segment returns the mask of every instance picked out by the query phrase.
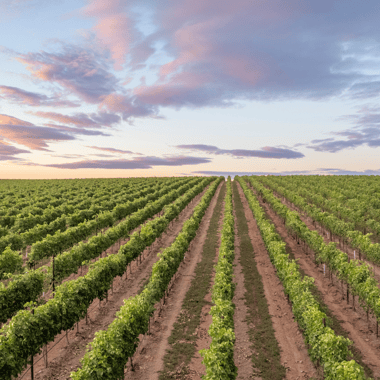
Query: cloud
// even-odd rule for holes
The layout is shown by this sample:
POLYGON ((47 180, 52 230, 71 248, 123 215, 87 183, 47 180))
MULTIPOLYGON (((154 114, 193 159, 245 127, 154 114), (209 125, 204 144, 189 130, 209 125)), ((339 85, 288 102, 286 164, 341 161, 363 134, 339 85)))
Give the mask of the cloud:
POLYGON ((380 169, 374 170, 369 169, 361 171, 354 171, 341 169, 331 168, 326 168, 322 169, 317 169, 318 171, 326 173, 324 174, 335 175, 380 175, 380 169))
POLYGON ((114 157, 114 155, 104 154, 90 154, 90 156, 101 157, 114 157))
POLYGON ((128 96, 120 94, 114 93, 103 97, 103 99, 99 106, 99 109, 107 109, 112 112, 117 113, 122 113, 123 120, 127 120, 133 117, 145 117, 164 118, 157 115, 159 109, 154 105, 148 105, 138 100, 136 96, 128 96))
POLYGON ((65 155, 49 155, 52 157, 66 158, 69 159, 76 158, 85 157, 85 155, 77 154, 67 154, 65 155))
POLYGON ((71 128, 63 126, 49 125, 45 127, 36 126, 29 122, 24 121, 8 115, 0 114, 0 137, 28 147, 32 149, 39 150, 49 151, 47 143, 49 141, 68 141, 77 139, 73 135, 77 134, 110 136, 100 131, 90 131, 82 129, 71 128))
POLYGON ((53 124, 43 124, 47 127, 52 128, 56 130, 65 132, 76 135, 100 136, 111 136, 111 135, 98 130, 95 131, 82 128, 71 128, 66 126, 53 124))
MULTIPOLYGON (((32 77, 41 81, 59 84, 69 93, 78 97, 85 102, 98 105, 99 113, 90 115, 93 123, 109 125, 118 122, 120 118, 117 113, 121 114, 123 120, 130 121, 134 117, 146 117, 163 118, 158 113, 158 106, 145 103, 130 91, 125 90, 114 75, 110 73, 110 61, 106 53, 97 46, 90 46, 84 47, 69 45, 58 41, 62 51, 58 53, 52 53, 44 52, 23 54, 3 49, 5 53, 14 57, 18 61, 24 64, 31 73, 32 77)), ((36 115, 46 117, 62 122, 91 123, 87 115, 81 114, 71 117, 51 112, 40 112, 36 115)), ((26 97, 20 90, 16 93, 12 89, 14 98, 26 97)), ((36 101, 36 96, 27 95, 30 102, 36 101)))
POLYGON ((31 153, 30 151, 17 148, 5 142, 0 140, 0 161, 13 160, 20 160, 20 158, 14 156, 18 154, 25 153, 31 153))
POLYGON ((130 154, 141 155, 141 153, 137 153, 127 150, 123 150, 112 148, 99 147, 93 146, 86 146, 86 147, 98 150, 100 150, 115 153, 130 154))
MULTIPOLYGON (((56 83, 86 102, 97 105, 102 109, 122 115, 123 121, 136 117, 157 117, 160 107, 182 108, 229 107, 242 100, 270 101, 275 100, 304 99, 320 100, 335 97, 362 99, 378 96, 380 89, 380 44, 378 0, 359 2, 355 0, 318 0, 280 0, 262 1, 240 0, 236 2, 225 0, 169 0, 165 2, 107 0, 88 0, 83 8, 71 13, 88 18, 94 18, 94 25, 88 32, 85 46, 74 46, 62 42, 62 51, 16 54, 17 59, 24 64, 34 78, 44 82, 56 83), (129 91, 122 87, 124 82, 111 73, 112 65, 115 70, 126 69, 125 77, 135 77, 142 68, 147 79, 129 91), (148 7, 154 31, 145 36, 140 24, 145 21, 141 14, 148 7)), ((2 49, 6 54, 12 51, 2 49)))
POLYGON ((33 77, 40 80, 58 84, 67 89, 84 101, 94 104, 101 102, 103 97, 120 89, 118 86, 118 79, 108 71, 110 67, 109 61, 103 52, 96 50, 95 47, 87 48, 62 43, 62 53, 50 53, 43 51, 35 53, 22 54, 18 53, 15 59, 24 64, 31 73, 33 77))
POLYGON ((88 114, 81 113, 77 113, 73 116, 65 115, 55 112, 48 112, 39 111, 35 112, 30 112, 30 113, 39 117, 48 119, 62 123, 75 125, 76 127, 95 128, 107 127, 111 127, 115 124, 119 123, 121 119, 118 115, 111 113, 103 112, 88 114))
POLYGON ((106 2, 102 0, 91 0, 86 6, 79 10, 78 14, 84 17, 92 17, 97 19, 97 22, 92 29, 96 35, 97 39, 101 46, 110 51, 111 56, 115 63, 114 68, 116 70, 121 70, 128 54, 131 43, 136 36, 137 31, 135 30, 133 21, 127 15, 125 2, 121 2, 118 0, 110 0, 106 2))
POLYGON ((138 157, 131 160, 122 159, 110 160, 87 160, 71 163, 42 165, 48 167, 52 167, 64 169, 80 169, 84 168, 101 169, 149 169, 158 166, 172 166, 195 165, 206 163, 208 163, 212 160, 206 158, 183 156, 164 158, 150 156, 138 157))
MULTIPOLYGON (((159 67, 159 79, 152 85, 141 85, 134 88, 134 94, 145 104, 178 108, 185 107, 230 107, 238 99, 249 100, 320 99, 336 96, 369 97, 379 94, 379 39, 377 2, 373 0, 359 6, 357 1, 350 0, 346 2, 322 0, 318 2, 295 0, 284 2, 280 0, 256 1, 243 0, 235 3, 225 0, 179 0, 152 5, 155 12, 155 25, 158 31, 148 36, 150 49, 156 41, 165 41, 163 51, 170 60, 159 67)), ((134 65, 145 64, 153 53, 146 49, 137 62, 138 54, 134 58, 134 65)))
POLYGON ((252 150, 236 149, 232 150, 220 149, 215 146, 199 144, 193 144, 191 145, 179 145, 175 146, 176 148, 189 150, 192 151, 199 151, 217 155, 228 155, 232 156, 236 158, 253 157, 266 158, 289 159, 293 159, 305 157, 302 153, 294 151, 289 149, 285 149, 272 147, 264 147, 260 150, 252 150))
POLYGON ((337 119, 345 121, 355 125, 351 128, 336 132, 330 132, 329 134, 333 136, 328 138, 312 140, 308 148, 321 152, 326 152, 335 153, 345 149, 354 149, 357 147, 364 145, 375 148, 380 146, 380 107, 372 106, 372 107, 368 105, 360 108, 357 114, 345 115, 337 119))
POLYGON ((67 100, 63 100, 58 96, 49 97, 45 95, 26 91, 15 87, 5 86, 0 86, 0 99, 2 99, 16 103, 23 104, 31 106, 40 106, 63 107, 78 107, 81 105, 79 103, 73 102, 67 100))

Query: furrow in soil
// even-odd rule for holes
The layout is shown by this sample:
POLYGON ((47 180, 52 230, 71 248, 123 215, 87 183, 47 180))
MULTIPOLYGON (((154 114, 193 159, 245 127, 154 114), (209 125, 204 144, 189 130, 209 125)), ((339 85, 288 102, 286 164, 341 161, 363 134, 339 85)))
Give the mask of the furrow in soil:
POLYGON ((268 304, 269 312, 277 341, 281 351, 281 362, 286 368, 286 379, 292 380, 307 379, 311 377, 320 378, 310 359, 300 330, 294 318, 291 307, 288 302, 282 285, 276 274, 267 252, 258 227, 250 209, 247 201, 239 184, 237 184, 240 197, 243 203, 245 215, 248 223, 248 232, 255 254, 255 259, 258 271, 261 276, 264 287, 264 293, 268 304))
POLYGON ((166 352, 170 347, 168 340, 172 332, 173 327, 182 308, 183 302, 188 291, 195 274, 195 269, 201 258, 201 253, 206 237, 208 228, 217 200, 219 194, 224 183, 222 182, 219 186, 202 220, 196 235, 191 244, 191 247, 187 253, 184 260, 177 273, 177 277, 173 284, 165 303, 160 312, 150 326, 150 334, 146 335, 139 345, 137 352, 133 358, 133 371, 128 365, 124 379, 133 380, 155 380, 159 378, 161 372, 164 368, 164 359, 166 352))
MULTIPOLYGON (((247 290, 245 286, 246 280, 243 272, 241 252, 241 240, 239 235, 237 214, 236 193, 235 182, 233 186, 234 195, 233 200, 234 206, 235 228, 235 247, 234 270, 235 282, 236 284, 234 296, 232 301, 235 305, 234 318, 235 343, 234 352, 234 362, 238 369, 237 380, 251 379, 253 374, 252 359, 252 352, 249 333, 249 328, 247 320, 248 316, 248 309, 246 303, 246 296, 247 290)), ((243 215, 239 215, 240 219, 243 215)))
POLYGON ((375 321, 370 319, 368 324, 366 314, 360 306, 356 303, 356 311, 351 304, 347 304, 345 297, 346 289, 342 289, 341 285, 336 278, 331 282, 328 271, 324 275, 323 265, 319 267, 314 264, 313 255, 306 253, 302 245, 297 243, 291 236, 288 236, 286 228, 280 219, 267 203, 264 203, 260 200, 261 205, 265 210, 268 216, 273 222, 278 232, 290 249, 295 258, 299 260, 300 267, 304 274, 315 279, 315 285, 323 302, 340 326, 332 327, 340 335, 346 336, 353 341, 354 345, 351 349, 354 354, 354 359, 360 363, 364 368, 367 376, 380 378, 380 338, 376 338, 375 321))
POLYGON ((179 215, 177 220, 172 221, 172 226, 165 231, 160 238, 155 241, 150 247, 146 248, 142 254, 143 259, 141 265, 137 259, 129 265, 126 272, 127 280, 124 276, 115 278, 113 285, 113 292, 109 291, 108 302, 96 299, 89 308, 88 319, 88 324, 86 324, 86 318, 80 321, 78 325, 72 330, 68 332, 68 340, 65 338, 66 332, 59 334, 54 341, 48 344, 48 362, 48 367, 46 368, 42 354, 35 356, 34 372, 36 380, 45 379, 69 379, 70 372, 76 370, 80 365, 80 359, 84 356, 87 344, 92 341, 97 331, 107 329, 108 325, 114 320, 116 313, 123 304, 124 300, 137 294, 144 282, 149 278, 153 264, 158 260, 158 254, 161 249, 171 245, 182 228, 184 223, 188 219, 206 191, 208 187, 199 194, 193 200, 179 215))

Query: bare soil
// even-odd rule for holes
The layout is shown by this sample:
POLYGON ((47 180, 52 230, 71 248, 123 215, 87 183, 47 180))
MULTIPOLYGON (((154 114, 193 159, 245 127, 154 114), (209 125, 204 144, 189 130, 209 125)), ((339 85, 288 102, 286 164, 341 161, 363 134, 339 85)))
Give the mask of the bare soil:
MULTIPOLYGON (((280 219, 266 202, 261 204, 273 222, 278 232, 291 249, 301 268, 305 274, 315 279, 315 284, 321 293, 324 302, 333 314, 341 323, 342 328, 348 333, 348 337, 354 342, 354 346, 361 354, 363 363, 369 366, 376 378, 380 378, 380 338, 376 338, 375 323, 370 316, 370 327, 368 327, 366 314, 362 308, 358 307, 358 302, 356 302, 356 311, 352 305, 347 305, 347 300, 344 299, 346 292, 344 287, 343 290, 335 277, 332 283, 329 278, 329 274, 326 268, 326 275, 324 275, 323 266, 318 267, 314 264, 313 255, 305 253, 304 248, 299 244, 292 237, 288 236, 286 228, 280 219)), ((301 215, 300 216, 310 230, 316 230, 311 220, 301 215)), ((330 240, 325 236, 326 244, 330 240)))
POLYGON ((292 210, 298 212, 302 221, 307 225, 310 230, 314 230, 320 233, 321 236, 323 237, 326 244, 330 242, 336 242, 339 249, 347 254, 351 260, 357 259, 356 260, 360 259, 371 267, 373 268, 374 276, 378 283, 378 287, 380 287, 380 269, 378 265, 366 259, 365 254, 361 253, 359 249, 353 249, 350 245, 341 243, 339 237, 335 235, 331 236, 330 232, 326 228, 315 221, 309 216, 304 212, 297 207, 292 203, 286 199, 286 200, 275 192, 273 192, 275 196, 277 196, 282 203, 286 205, 292 210))
MULTIPOLYGON (((200 324, 196 331, 197 337, 195 344, 197 350, 189 364, 189 376, 187 376, 187 380, 201 380, 203 375, 206 373, 206 366, 202 363, 203 359, 198 351, 205 349, 209 349, 212 340, 208 333, 208 331, 212 322, 212 316, 209 314, 212 306, 212 287, 214 283, 215 273, 215 268, 213 268, 211 276, 211 286, 204 299, 209 303, 202 307, 200 324)), ((223 223, 224 213, 224 201, 223 199, 222 209, 218 224, 218 230, 217 234, 218 240, 218 244, 215 251, 214 265, 217 265, 219 254, 219 249, 221 242, 221 231, 223 223)))
MULTIPOLYGON (((172 221, 170 227, 149 247, 145 249, 141 256, 143 262, 139 263, 139 259, 132 262, 128 267, 126 273, 127 279, 119 277, 115 278, 113 285, 113 291, 108 297, 108 302, 104 301, 95 300, 89 308, 88 319, 89 324, 86 324, 86 318, 80 321, 78 325, 72 330, 68 332, 68 341, 66 338, 66 332, 59 334, 54 341, 48 344, 48 368, 45 367, 43 353, 34 357, 34 367, 35 379, 69 379, 70 372, 76 370, 80 365, 80 359, 84 356, 86 349, 86 345, 94 339, 95 332, 101 330, 105 330, 114 319, 116 313, 123 304, 124 299, 126 299, 137 294, 144 282, 149 278, 153 264, 158 260, 157 253, 162 249, 171 245, 182 228, 183 224, 191 215, 193 210, 207 190, 208 186, 180 213, 177 220, 172 221)), ((114 253, 116 247, 117 243, 108 249, 106 254, 114 253)), ((70 279, 76 278, 82 275, 80 273, 69 276, 70 279)), ((83 275, 87 272, 83 269, 83 275)))
POLYGON ((249 331, 249 327, 247 323, 248 309, 245 303, 245 296, 246 290, 244 282, 244 275, 242 270, 242 266, 240 262, 241 257, 240 240, 238 232, 236 211, 234 206, 235 228, 234 226, 235 234, 235 247, 234 270, 235 282, 236 284, 234 296, 232 301, 235 305, 234 318, 235 344, 234 351, 234 362, 238 369, 237 380, 253 379, 252 354, 250 339, 248 331, 249 331))
POLYGON ((267 300, 275 335, 281 350, 281 362, 287 368, 286 379, 291 380, 308 379, 311 377, 320 378, 310 359, 301 333, 295 320, 290 306, 285 295, 283 287, 275 272, 275 269, 271 263, 259 230, 240 185, 238 184, 239 193, 243 204, 248 225, 249 234, 253 247, 258 270, 262 278, 264 288, 265 296, 267 300))
POLYGON ((168 339, 171 334, 174 324, 182 308, 183 301, 194 277, 194 272, 197 264, 201 259, 201 255, 203 247, 207 234, 208 228, 222 184, 221 182, 202 220, 196 235, 184 260, 177 273, 177 277, 171 289, 165 305, 151 326, 150 334, 145 336, 144 340, 140 344, 137 351, 133 359, 133 364, 134 370, 128 367, 125 375, 125 379, 137 380, 155 380, 159 378, 159 372, 163 370, 163 360, 166 352, 169 347, 168 339))

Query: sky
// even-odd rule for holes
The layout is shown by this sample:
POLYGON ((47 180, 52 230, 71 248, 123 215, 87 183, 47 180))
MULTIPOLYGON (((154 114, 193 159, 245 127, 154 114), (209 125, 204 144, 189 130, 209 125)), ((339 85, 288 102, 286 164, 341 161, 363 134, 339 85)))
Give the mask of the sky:
POLYGON ((0 6, 0 179, 41 179, 135 177, 199 175, 301 174, 380 174, 380 2, 351 0, 163 0, 1 0, 0 6))

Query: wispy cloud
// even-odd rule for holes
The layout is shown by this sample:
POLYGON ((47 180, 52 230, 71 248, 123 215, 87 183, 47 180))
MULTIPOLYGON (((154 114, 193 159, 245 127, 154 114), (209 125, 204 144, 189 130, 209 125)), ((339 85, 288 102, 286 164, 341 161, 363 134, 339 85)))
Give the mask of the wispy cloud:
MULTIPOLYGON (((378 89, 379 75, 367 73, 378 66, 379 32, 375 29, 378 21, 377 2, 373 0, 359 6, 357 1, 351 0, 343 4, 336 1, 307 2, 296 0, 287 1, 286 5, 280 0, 254 2, 244 0, 232 3, 227 1, 180 0, 158 5, 154 8, 158 30, 155 39, 166 41, 165 52, 173 59, 160 67, 158 81, 152 85, 140 85, 134 89, 134 94, 144 103, 159 106, 179 107, 228 106, 238 99, 252 100, 321 99, 344 94, 353 97, 373 96, 378 89)), ((145 62, 149 53, 141 57, 141 63, 145 62)), ((151 34, 150 40, 155 40, 151 34)))
MULTIPOLYGON (((116 122, 120 120, 119 113, 123 120, 130 122, 132 118, 141 117, 149 117, 160 118, 157 105, 145 102, 131 91, 126 91, 121 82, 110 71, 110 60, 105 52, 92 46, 82 47, 70 45, 60 42, 61 48, 61 53, 53 53, 45 52, 23 54, 7 50, 6 53, 25 65, 31 73, 33 78, 41 82, 47 82, 60 85, 69 93, 90 104, 98 104, 99 114, 88 115, 93 119, 98 119, 98 123, 116 122), (102 120, 102 117, 110 120, 102 120)), ((68 122, 69 117, 51 112, 41 112, 36 115, 43 117, 50 117, 62 122, 68 122)), ((19 99, 27 96, 22 94, 23 90, 18 90, 17 95, 13 89, 13 97, 19 99)), ((78 114, 79 122, 86 119, 86 115, 78 114)), ((28 102, 36 101, 32 95, 28 95, 28 102)), ((8 93, 12 90, 7 89, 8 93)))
POLYGON ((61 107, 78 107, 81 105, 79 103, 66 100, 62 100, 60 96, 58 95, 51 97, 33 92, 26 91, 16 87, 6 86, 0 86, 0 99, 12 102, 18 104, 23 104, 31 106, 38 106, 61 107))
POLYGON ((31 153, 30 151, 17 148, 5 142, 0 140, 0 161, 13 160, 21 160, 21 158, 15 157, 15 155, 23 153, 31 153))
POLYGON ((149 169, 158 166, 173 166, 196 165, 210 162, 211 160, 207 158, 194 157, 186 156, 182 156, 163 158, 151 156, 152 157, 147 156, 145 157, 138 157, 131 160, 122 159, 110 160, 85 160, 72 163, 42 165, 44 166, 65 169, 80 169, 84 168, 101 169, 149 169))
POLYGON ((95 104, 101 102, 102 98, 118 90, 118 80, 114 75, 109 72, 110 64, 105 55, 93 48, 86 48, 62 43, 62 53, 50 53, 43 51, 37 53, 19 54, 14 58, 25 65, 35 79, 53 83, 57 83, 77 96, 81 99, 89 103, 95 104))
POLYGON ((39 117, 44 118, 62 123, 74 125, 77 127, 94 128, 111 127, 115 124, 117 124, 121 121, 120 116, 112 113, 103 112, 88 114, 81 113, 77 113, 72 116, 59 113, 55 112, 48 112, 39 111, 35 112, 28 112, 39 117))
POLYGON ((142 155, 141 153, 137 153, 127 150, 123 150, 112 148, 101 147, 91 146, 85 146, 92 149, 93 149, 110 152, 113 153, 131 154, 138 155, 142 155))
POLYGON ((218 155, 228 155, 232 156, 236 158, 255 157, 266 158, 289 159, 293 159, 305 157, 302 153, 288 149, 277 148, 273 147, 264 147, 260 150, 255 150, 233 149, 234 150, 220 149, 215 146, 199 144, 193 144, 191 145, 179 145, 175 146, 176 148, 189 150, 192 151, 200 151, 200 152, 218 155))
POLYGON ((73 135, 79 134, 90 135, 98 135, 109 136, 100 131, 91 131, 83 129, 71 128, 64 126, 60 126, 52 125, 45 127, 36 126, 31 123, 8 115, 0 114, 0 137, 28 147, 32 149, 39 150, 49 151, 47 142, 60 141, 68 141, 77 139, 73 135))
POLYGON ((338 120, 346 121, 355 125, 351 128, 336 132, 331 132, 330 135, 335 136, 322 139, 312 140, 308 148, 321 152, 326 152, 335 153, 345 149, 354 149, 360 146, 365 145, 369 147, 380 147, 380 107, 367 105, 363 107, 355 114, 342 116, 338 120))
POLYGON ((75 135, 100 136, 111 136, 111 134, 106 133, 100 130, 93 130, 81 128, 73 128, 62 125, 58 125, 48 123, 43 125, 46 127, 52 128, 58 131, 64 132, 75 135))
POLYGON ((102 99, 102 101, 99 105, 99 109, 106 109, 112 112, 117 113, 121 113, 123 120, 127 120, 134 117, 148 117, 163 118, 160 116, 158 116, 158 107, 155 105, 147 104, 138 100, 136 96, 129 96, 115 93, 104 96, 102 99))
POLYGON ((374 97, 378 93, 380 78, 378 68, 380 63, 377 0, 370 0, 360 3, 356 0, 348 0, 344 3, 337 0, 304 1, 288 0, 285 7, 283 0, 259 1, 242 0, 232 3, 226 0, 170 0, 166 2, 103 0, 88 0, 82 8, 71 13, 81 17, 94 18, 96 24, 88 31, 86 44, 82 47, 62 43, 62 52, 17 54, 17 59, 26 65, 33 77, 42 81, 55 82, 87 102, 123 112, 123 118, 157 115, 157 107, 225 107, 233 105, 236 100, 322 99, 334 96, 348 96, 352 98, 374 97), (146 66, 153 55, 159 51, 167 63, 157 65, 157 82, 148 85, 143 82, 128 94, 110 70, 126 68, 132 70, 146 66), (155 32, 146 36, 138 29, 139 15, 134 10, 148 6, 153 15, 155 32))
POLYGON ((76 158, 85 157, 85 155, 77 154, 72 154, 58 155, 54 155, 50 154, 51 157, 65 158, 70 159, 76 158))

